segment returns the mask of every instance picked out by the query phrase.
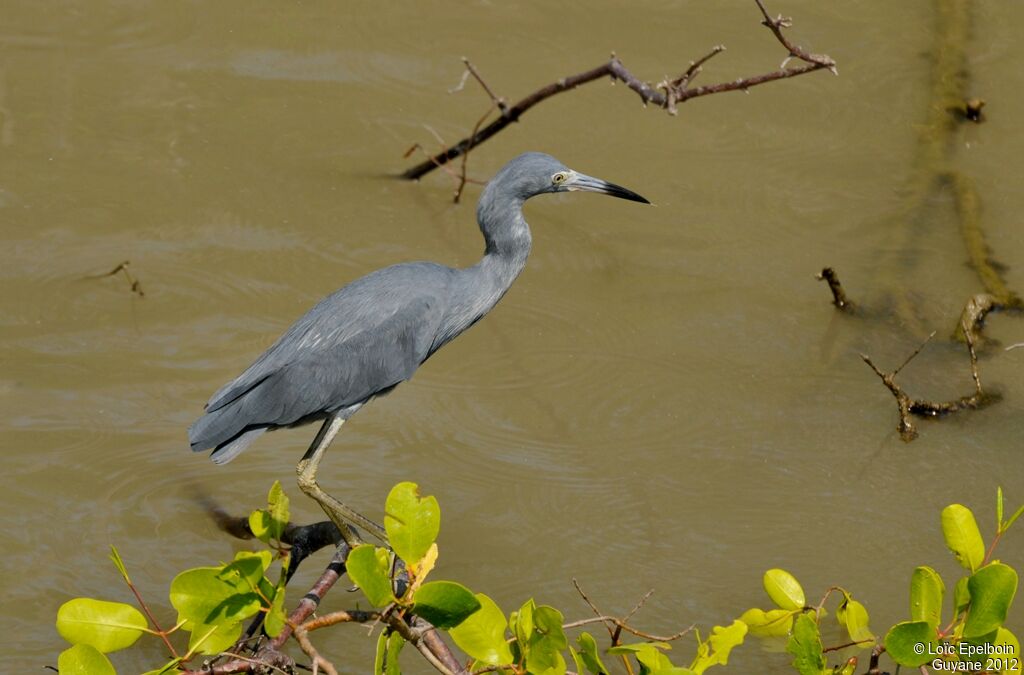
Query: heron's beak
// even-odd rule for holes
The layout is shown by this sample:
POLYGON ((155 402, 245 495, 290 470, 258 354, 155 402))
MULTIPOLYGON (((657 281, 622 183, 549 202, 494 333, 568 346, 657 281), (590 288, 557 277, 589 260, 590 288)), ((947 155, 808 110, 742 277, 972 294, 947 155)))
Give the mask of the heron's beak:
POLYGON ((630 190, 619 185, 579 173, 573 172, 563 184, 563 189, 570 191, 588 191, 601 193, 628 200, 649 204, 649 200, 630 190))

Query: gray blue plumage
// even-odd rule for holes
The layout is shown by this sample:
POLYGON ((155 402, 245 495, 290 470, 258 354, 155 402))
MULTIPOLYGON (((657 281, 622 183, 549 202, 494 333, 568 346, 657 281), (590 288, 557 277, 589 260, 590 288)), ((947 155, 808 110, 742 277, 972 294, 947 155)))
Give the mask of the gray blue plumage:
POLYGON ((229 462, 265 431, 336 417, 347 419, 374 396, 385 393, 412 376, 421 363, 487 313, 508 290, 525 265, 531 246, 531 232, 521 212, 525 200, 538 194, 576 190, 595 191, 648 204, 644 198, 620 186, 574 172, 547 154, 526 152, 505 165, 485 187, 477 206, 477 219, 486 243, 484 257, 474 266, 458 270, 429 262, 404 263, 378 270, 348 284, 322 300, 295 323, 241 375, 218 390, 207 404, 205 414, 188 428, 192 451, 213 450, 211 457, 217 464, 229 462))

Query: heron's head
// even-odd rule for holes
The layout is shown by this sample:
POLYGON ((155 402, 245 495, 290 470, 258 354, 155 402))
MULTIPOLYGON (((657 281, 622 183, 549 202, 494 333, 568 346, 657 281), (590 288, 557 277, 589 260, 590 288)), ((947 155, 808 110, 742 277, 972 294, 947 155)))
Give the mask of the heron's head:
POLYGON ((636 193, 619 185, 583 174, 570 169, 550 155, 537 152, 529 152, 518 156, 505 165, 491 181, 495 188, 524 200, 539 194, 574 191, 585 191, 596 192, 643 203, 650 203, 647 199, 636 193))

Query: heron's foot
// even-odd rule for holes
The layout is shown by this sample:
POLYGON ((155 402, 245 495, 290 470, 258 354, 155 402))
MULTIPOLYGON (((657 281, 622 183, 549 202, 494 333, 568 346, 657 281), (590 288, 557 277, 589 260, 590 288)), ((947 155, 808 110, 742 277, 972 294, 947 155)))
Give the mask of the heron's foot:
POLYGON ((303 493, 318 502, 323 510, 339 529, 342 537, 349 546, 353 547, 362 542, 350 526, 350 524, 360 527, 384 543, 388 543, 386 532, 382 526, 372 521, 324 491, 319 485, 316 479, 316 472, 319 462, 319 456, 315 456, 301 460, 297 466, 298 484, 303 493))

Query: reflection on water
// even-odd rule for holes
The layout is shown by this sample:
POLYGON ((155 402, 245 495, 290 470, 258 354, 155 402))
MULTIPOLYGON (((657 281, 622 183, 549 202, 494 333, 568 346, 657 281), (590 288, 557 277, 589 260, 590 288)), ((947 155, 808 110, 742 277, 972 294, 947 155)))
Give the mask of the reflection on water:
MULTIPOLYGON (((879 306, 912 286, 923 323, 943 334, 976 286, 946 206, 937 203, 924 240, 891 236, 927 95, 929 2, 887 5, 885 22, 861 5, 831 6, 796 0, 772 9, 796 16, 795 38, 838 59, 841 76, 813 75, 735 95, 692 101, 674 119, 639 106, 630 92, 597 84, 547 102, 473 155, 470 172, 483 178, 523 149, 546 150, 577 169, 634 187, 659 205, 647 210, 577 194, 528 204, 536 244, 526 271, 493 314, 430 360, 410 383, 360 412, 335 443, 322 470, 325 486, 374 516, 393 482, 414 479, 442 502, 442 572, 513 607, 531 593, 577 617, 588 614, 569 582, 574 575, 607 612, 625 612, 649 587, 657 588, 638 622, 653 632, 728 620, 761 601, 760 574, 773 565, 791 569, 811 592, 841 582, 869 606, 876 630, 905 617, 905 576, 918 563, 952 571, 937 524, 942 505, 966 502, 988 523, 997 482, 1012 502, 1024 501, 1020 444, 1024 351, 989 352, 981 376, 1005 395, 996 407, 922 427, 913 445, 898 441, 892 399, 856 356, 861 350, 890 367, 918 344, 917 327, 837 317, 813 274, 826 264, 836 266, 853 298, 879 306), (911 272, 877 262, 914 259, 911 272)), ((13 3, 0 30, 0 349, 8 539, 1 630, 19 641, 9 671, 52 665, 62 644, 50 629, 55 608, 72 594, 127 599, 105 552, 115 542, 147 596, 166 611, 166 584, 181 567, 229 558, 234 547, 206 521, 192 495, 200 489, 237 512, 258 506, 273 479, 288 480, 314 429, 272 433, 227 468, 187 452, 185 429, 207 399, 322 295, 372 269, 406 259, 472 265, 482 249, 471 202, 453 207, 446 176, 411 185, 393 180, 411 143, 461 137, 488 104, 473 88, 449 96, 467 54, 503 96, 516 97, 549 80, 598 64, 613 48, 635 72, 655 81, 719 41, 730 48, 700 75, 709 82, 776 68, 781 57, 748 4, 643 3, 628 23, 611 2, 556 22, 543 2, 441 9, 409 3, 345 8, 323 2, 258 10, 239 3, 178 5, 68 2, 57 15, 33 3, 13 3), (147 293, 140 300, 121 278, 87 279, 128 258, 147 293)), ((1014 126, 1024 103, 1016 4, 978 5, 972 66, 990 121, 963 131, 959 156, 979 184, 992 243, 1014 289, 1024 288, 1024 240, 1017 230, 1024 141, 1014 126)), ((971 390, 962 352, 937 343, 903 374, 908 390, 937 396, 971 390)), ((370 642, 351 631, 327 649, 354 673, 369 658, 370 642)), ((766 672, 760 647, 749 644, 733 656, 736 670, 766 672)), ((1016 319, 998 315, 987 330, 1006 344, 1021 341, 1016 319)), ((130 673, 160 659, 154 646, 118 661, 130 673)), ((1024 544, 1012 536, 1001 545, 1005 560, 1021 560, 1024 544)), ((315 508, 296 499, 299 518, 318 518, 315 508)))

